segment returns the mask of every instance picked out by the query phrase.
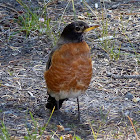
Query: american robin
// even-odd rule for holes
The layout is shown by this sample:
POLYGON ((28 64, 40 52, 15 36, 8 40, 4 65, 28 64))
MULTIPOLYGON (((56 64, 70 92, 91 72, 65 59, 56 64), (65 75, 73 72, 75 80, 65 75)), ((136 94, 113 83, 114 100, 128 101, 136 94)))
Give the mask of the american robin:
POLYGON ((77 21, 70 24, 69 24, 65 27, 58 41, 57 46, 53 48, 49 56, 48 62, 47 62, 46 66, 46 70, 44 76, 46 81, 48 96, 49 94, 48 100, 46 106, 47 108, 52 110, 55 105, 55 110, 57 110, 61 108, 63 102, 69 98, 72 98, 77 97, 78 109, 78 118, 80 118, 79 106, 79 102, 78 97, 80 94, 85 93, 85 91, 88 87, 90 83, 92 75, 92 61, 90 55, 90 51, 89 47, 85 41, 84 40, 84 34, 89 31, 95 28, 99 27, 99 25, 92 26, 90 27, 89 25, 82 21, 77 21))

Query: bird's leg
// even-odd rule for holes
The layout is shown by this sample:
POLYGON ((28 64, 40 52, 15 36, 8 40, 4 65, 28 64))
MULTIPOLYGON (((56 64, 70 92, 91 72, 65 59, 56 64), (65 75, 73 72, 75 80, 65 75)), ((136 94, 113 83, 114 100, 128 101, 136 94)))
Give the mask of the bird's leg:
POLYGON ((77 96, 77 100, 78 110, 78 120, 80 123, 80 113, 79 100, 77 96))
POLYGON ((56 116, 57 114, 56 118, 58 122, 61 122, 60 116, 59 113, 60 113, 59 108, 60 107, 59 104, 59 100, 56 100, 56 116))
POLYGON ((57 108, 55 109, 59 110, 59 100, 55 102, 57 102, 57 108))

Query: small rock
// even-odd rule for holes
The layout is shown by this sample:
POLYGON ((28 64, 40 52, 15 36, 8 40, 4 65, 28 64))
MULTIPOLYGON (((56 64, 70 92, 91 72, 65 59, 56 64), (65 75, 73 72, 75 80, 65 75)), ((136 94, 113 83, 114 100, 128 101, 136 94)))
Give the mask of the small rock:
POLYGON ((95 3, 95 8, 98 9, 99 5, 98 7, 98 3, 95 3))
POLYGON ((5 111, 4 114, 13 114, 13 111, 5 111))
POLYGON ((111 18, 111 15, 107 15, 107 18, 111 18))
POLYGON ((35 100, 36 99, 35 96, 31 96, 30 98, 31 100, 35 100))
POLYGON ((26 126, 29 130, 30 132, 32 129, 31 123, 26 123, 26 126))
POLYGON ((65 131, 70 131, 72 129, 70 128, 65 128, 65 131))
POLYGON ((128 99, 129 98, 125 98, 126 102, 128 99))
POLYGON ((125 98, 130 99, 128 100, 132 100, 134 97, 134 95, 129 92, 127 92, 125 96, 125 98))
POLYGON ((128 18, 129 20, 129 16, 127 16, 123 18, 127 20, 128 18))
POLYGON ((139 102, 140 102, 140 98, 139 97, 135 97, 131 100, 136 103, 139 102))
POLYGON ((110 4, 111 0, 100 0, 100 2, 109 2, 110 4))
POLYGON ((111 9, 115 9, 118 8, 119 4, 115 4, 117 5, 113 5, 111 9))
POLYGON ((131 25, 134 27, 137 25, 135 24, 131 25))

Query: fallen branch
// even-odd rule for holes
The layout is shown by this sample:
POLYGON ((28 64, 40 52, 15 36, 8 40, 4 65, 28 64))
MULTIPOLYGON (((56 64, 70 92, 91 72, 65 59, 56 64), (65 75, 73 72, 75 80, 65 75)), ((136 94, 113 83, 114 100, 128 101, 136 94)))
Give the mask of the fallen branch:
POLYGON ((110 73, 107 73, 107 77, 112 77, 114 79, 140 79, 140 75, 118 75, 110 73))

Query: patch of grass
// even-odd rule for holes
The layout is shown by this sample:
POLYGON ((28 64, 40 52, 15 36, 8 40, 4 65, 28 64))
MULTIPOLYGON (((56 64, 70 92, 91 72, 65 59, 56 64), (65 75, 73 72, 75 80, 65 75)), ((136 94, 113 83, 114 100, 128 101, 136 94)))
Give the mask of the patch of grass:
MULTIPOLYGON (((22 0, 16 0, 25 10, 25 12, 21 14, 17 12, 18 14, 18 16, 14 21, 20 25, 20 27, 16 30, 18 31, 13 32, 11 36, 10 37, 11 39, 12 35, 16 35, 16 34, 21 32, 25 33, 26 37, 30 36, 31 35, 35 36, 38 35, 46 34, 49 39, 54 39, 52 40, 53 42, 53 47, 56 43, 58 38, 55 36, 58 36, 59 32, 58 31, 54 32, 51 25, 50 26, 51 18, 47 17, 46 18, 47 4, 44 4, 44 6, 41 10, 39 9, 40 10, 40 14, 36 13, 38 12, 33 12, 33 10, 27 6, 27 5, 22 2, 22 0)), ((56 23, 54 22, 53 22, 54 24, 56 23)))
POLYGON ((37 30, 38 29, 39 19, 37 14, 32 12, 27 5, 22 2, 22 0, 16 0, 20 5, 24 7, 24 8, 27 12, 23 15, 19 14, 17 21, 17 24, 18 22, 21 26, 21 27, 20 31, 24 31, 26 34, 26 36, 28 36, 30 32, 30 31, 35 30, 37 30))
POLYGON ((33 12, 27 5, 22 2, 22 0, 16 0, 25 10, 27 12, 20 14, 18 14, 18 18, 14 20, 16 21, 15 22, 19 24, 20 26, 18 30, 18 31, 12 33, 12 36, 11 34, 10 38, 14 35, 21 32, 25 33, 27 37, 31 35, 37 34, 38 35, 46 34, 49 39, 52 40, 52 46, 55 46, 60 35, 60 26, 62 22, 65 24, 63 17, 70 3, 72 3, 74 16, 75 21, 77 19, 75 5, 73 0, 68 2, 65 8, 63 13, 59 19, 58 21, 52 21, 51 18, 47 17, 47 6, 50 4, 48 4, 50 1, 47 3, 44 2, 43 7, 44 8, 40 9, 39 8, 40 14, 33 12), (56 30, 54 32, 53 26, 56 27, 58 26, 58 29, 54 29, 56 30))
POLYGON ((74 16, 75 21, 76 19, 76 12, 75 7, 74 0, 70 0, 72 1, 73 10, 74 16))
POLYGON ((3 140, 10 140, 10 134, 9 134, 7 129, 4 123, 5 122, 1 122, 1 126, 0 129, 2 132, 1 136, 0 134, 0 139, 3 140))
MULTIPOLYGON (((121 47, 122 47, 120 43, 120 45, 116 45, 116 38, 115 40, 116 36, 115 30, 114 32, 111 36, 109 30, 109 28, 110 26, 108 21, 109 19, 107 18, 108 12, 106 9, 105 5, 103 2, 104 7, 103 5, 101 13, 102 15, 100 18, 100 13, 98 12, 94 12, 96 11, 92 9, 90 5, 88 5, 84 0, 84 3, 86 6, 96 18, 97 21, 100 22, 101 27, 100 32, 99 45, 100 43, 99 47, 105 51, 108 55, 111 60, 118 60, 121 54, 122 55, 128 55, 126 54, 121 53, 121 47), (98 15, 97 13, 99 13, 99 17, 98 15)), ((140 56, 136 51, 133 45, 133 44, 127 35, 127 31, 125 25, 129 23, 129 19, 128 21, 123 21, 123 18, 122 13, 119 18, 120 20, 120 30, 124 36, 124 37, 129 43, 133 49, 133 50, 135 54, 136 59, 139 60, 139 56, 140 56)))
POLYGON ((55 108, 54 106, 54 109, 53 109, 51 114, 47 122, 44 126, 40 127, 38 127, 37 122, 34 118, 31 112, 30 113, 31 118, 33 122, 34 128, 31 132, 29 129, 30 128, 27 128, 28 134, 27 136, 24 136, 24 139, 27 140, 37 140, 41 139, 43 134, 46 129, 46 127, 47 127, 54 112, 55 108))
POLYGON ((73 136, 73 139, 71 140, 83 140, 78 136, 73 136))
POLYGON ((91 122, 89 123, 90 125, 90 127, 92 131, 92 133, 94 140, 98 140, 97 139, 99 132, 99 131, 101 127, 101 123, 99 126, 97 132, 95 132, 92 126, 91 122))
MULTIPOLYGON (((45 130, 46 130, 46 128, 48 125, 53 114, 55 108, 54 108, 47 122, 44 126, 40 127, 39 128, 38 123, 34 118, 31 112, 29 112, 30 114, 31 119, 33 123, 33 124, 32 128, 28 128, 30 127, 26 125, 28 124, 25 125, 27 129, 27 134, 28 135, 24 136, 24 140, 38 140, 43 139, 43 135, 45 130)), ((11 140, 12 138, 8 132, 8 131, 4 123, 4 122, 1 123, 2 127, 1 125, 0 129, 2 132, 1 136, 0 134, 0 139, 3 140, 11 140)), ((57 133, 57 130, 56 132, 52 131, 52 136, 47 136, 46 137, 47 140, 47 137, 51 140, 55 140, 54 136, 55 136, 61 140, 63 140, 63 139, 66 135, 59 136, 57 133)), ((80 137, 74 134, 74 136, 70 135, 72 139, 73 140, 83 140, 80 137)))
POLYGON ((119 46, 115 46, 115 40, 110 40, 115 38, 115 31, 112 37, 111 35, 110 37, 109 32, 109 24, 107 19, 105 19, 103 13, 104 13, 102 10, 102 18, 101 25, 102 23, 101 37, 102 41, 100 41, 101 45, 101 47, 109 56, 111 60, 118 60, 120 55, 120 51, 121 45, 119 46))
POLYGON ((96 18, 97 20, 98 22, 99 20, 102 30, 101 28, 100 35, 101 37, 99 39, 100 44, 100 48, 104 50, 109 56, 111 60, 115 60, 119 59, 120 53, 121 44, 120 46, 115 46, 115 40, 113 40, 115 37, 115 31, 114 34, 111 36, 110 37, 109 30, 109 26, 108 19, 107 19, 104 17, 107 13, 106 9, 104 8, 106 7, 103 8, 102 13, 101 21, 100 21, 98 16, 96 11, 96 14, 95 12, 84 0, 84 3, 86 6, 96 18))
POLYGON ((110 111, 107 112, 107 114, 104 114, 103 111, 103 107, 100 107, 100 111, 101 121, 103 121, 104 125, 106 123, 108 115, 110 111))

